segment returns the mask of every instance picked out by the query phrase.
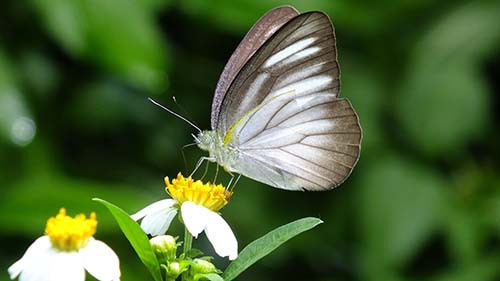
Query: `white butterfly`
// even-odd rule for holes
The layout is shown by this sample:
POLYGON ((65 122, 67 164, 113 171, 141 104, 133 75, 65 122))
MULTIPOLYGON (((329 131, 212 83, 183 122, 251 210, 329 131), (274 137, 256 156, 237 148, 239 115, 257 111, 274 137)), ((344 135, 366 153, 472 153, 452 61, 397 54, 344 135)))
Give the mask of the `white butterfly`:
POLYGON ((209 152, 209 160, 216 162, 228 171, 240 174, 275 187, 290 190, 326 190, 337 186, 347 178, 359 158, 361 138, 361 128, 356 113, 347 99, 339 98, 340 82, 334 31, 328 16, 321 12, 311 12, 300 14, 293 8, 288 6, 275 8, 262 17, 247 34, 228 62, 219 80, 212 105, 211 125, 213 130, 200 132, 195 139, 199 147, 209 152))

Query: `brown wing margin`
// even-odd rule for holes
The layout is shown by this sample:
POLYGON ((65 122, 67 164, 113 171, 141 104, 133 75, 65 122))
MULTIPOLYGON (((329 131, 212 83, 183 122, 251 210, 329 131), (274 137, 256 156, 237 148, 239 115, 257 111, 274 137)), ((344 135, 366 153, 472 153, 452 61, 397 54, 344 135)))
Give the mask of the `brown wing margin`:
POLYGON ((282 6, 274 9, 265 14, 249 31, 240 43, 228 61, 218 81, 213 100, 211 115, 211 124, 212 130, 215 130, 217 126, 219 113, 222 102, 227 91, 233 81, 239 72, 258 49, 279 29, 293 18, 299 15, 299 12, 294 8, 290 6, 282 6))

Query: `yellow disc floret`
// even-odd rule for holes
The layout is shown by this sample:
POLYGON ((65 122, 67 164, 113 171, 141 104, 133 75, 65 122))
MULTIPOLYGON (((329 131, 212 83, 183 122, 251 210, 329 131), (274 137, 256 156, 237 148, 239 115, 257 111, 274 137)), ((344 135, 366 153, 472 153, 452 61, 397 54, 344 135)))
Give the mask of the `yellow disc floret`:
POLYGON ((210 182, 204 184, 201 180, 194 181, 191 177, 185 178, 180 172, 175 180, 174 178, 171 183, 169 178, 165 176, 166 190, 170 195, 170 196, 181 204, 186 201, 190 201, 196 204, 201 205, 213 211, 218 211, 227 204, 232 194, 232 192, 226 190, 221 184, 217 185, 209 183, 210 182))
POLYGON ((56 248, 62 251, 76 251, 86 246, 88 239, 95 234, 97 225, 96 215, 93 211, 88 218, 88 220, 84 214, 78 214, 73 218, 66 215, 66 210, 62 207, 56 216, 49 218, 46 225, 45 232, 50 238, 52 245, 56 248))

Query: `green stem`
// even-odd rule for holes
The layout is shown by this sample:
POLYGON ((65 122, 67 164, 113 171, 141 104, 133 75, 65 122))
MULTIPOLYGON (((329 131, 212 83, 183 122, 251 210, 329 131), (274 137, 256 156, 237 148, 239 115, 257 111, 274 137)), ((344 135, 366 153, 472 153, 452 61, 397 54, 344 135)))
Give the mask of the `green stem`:
POLYGON ((188 251, 191 250, 193 237, 192 236, 185 226, 184 240, 183 247, 183 253, 186 254, 187 254, 188 251))
MULTIPOLYGON (((191 251, 193 237, 192 236, 186 227, 185 228, 184 239, 183 248, 183 252, 186 257, 188 252, 190 249, 191 251)), ((184 272, 182 275, 182 279, 183 281, 187 280, 188 276, 188 272, 184 272)))

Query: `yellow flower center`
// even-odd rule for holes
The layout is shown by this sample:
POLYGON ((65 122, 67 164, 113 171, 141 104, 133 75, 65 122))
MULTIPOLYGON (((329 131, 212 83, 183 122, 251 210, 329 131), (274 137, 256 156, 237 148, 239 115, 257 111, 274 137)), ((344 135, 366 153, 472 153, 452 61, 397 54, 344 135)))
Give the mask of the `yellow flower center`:
POLYGON ((66 215, 66 210, 62 207, 56 216, 49 218, 46 225, 45 232, 50 238, 52 245, 56 248, 62 251, 76 251, 86 246, 88 239, 95 234, 97 225, 96 215, 93 211, 88 219, 87 219, 84 214, 78 214, 73 218, 66 215))
POLYGON ((170 196, 181 204, 186 201, 190 201, 196 204, 201 205, 213 211, 218 211, 227 204, 232 194, 232 192, 226 190, 221 184, 217 185, 209 183, 210 182, 203 184, 201 180, 194 181, 191 177, 185 178, 180 172, 175 180, 174 178, 171 183, 169 178, 165 176, 166 191, 170 196))

